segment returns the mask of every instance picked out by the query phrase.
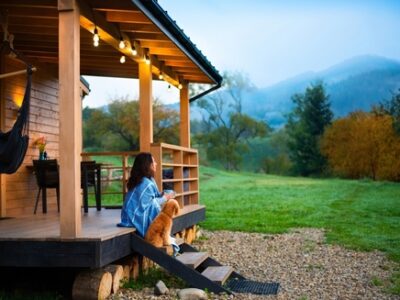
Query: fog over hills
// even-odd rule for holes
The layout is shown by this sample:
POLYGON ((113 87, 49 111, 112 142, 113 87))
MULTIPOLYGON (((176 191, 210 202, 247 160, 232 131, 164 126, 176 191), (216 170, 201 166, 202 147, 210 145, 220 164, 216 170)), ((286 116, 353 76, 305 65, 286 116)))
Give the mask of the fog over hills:
MULTIPOLYGON (((309 72, 302 74, 268 87, 258 89, 243 95, 243 111, 248 114, 258 119, 264 120, 274 127, 281 127, 286 121, 285 116, 292 108, 291 96, 296 93, 303 93, 308 86, 312 83, 322 80, 326 87, 327 94, 329 95, 335 117, 343 116, 355 110, 370 110, 371 106, 384 99, 389 99, 394 91, 395 93, 400 87, 400 62, 379 56, 366 55, 364 56, 359 56, 346 60, 327 69, 319 72, 309 72)), ((198 109, 192 104, 192 114, 194 118, 199 116, 198 109)))

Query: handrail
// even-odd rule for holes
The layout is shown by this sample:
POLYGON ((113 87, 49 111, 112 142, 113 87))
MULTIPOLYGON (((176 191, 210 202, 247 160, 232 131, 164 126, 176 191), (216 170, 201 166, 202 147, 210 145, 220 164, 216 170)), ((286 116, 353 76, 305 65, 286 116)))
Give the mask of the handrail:
POLYGON ((121 204, 127 192, 126 186, 129 175, 129 171, 130 167, 128 164, 128 158, 139 154, 139 151, 116 151, 114 152, 85 152, 81 153, 81 157, 90 157, 103 156, 101 157, 107 156, 112 157, 119 156, 121 159, 121 165, 111 165, 107 164, 102 166, 102 170, 106 170, 108 174, 106 179, 101 179, 101 183, 122 182, 122 187, 121 191, 117 191, 107 192, 102 190, 102 195, 116 195, 121 194, 121 204), (122 171, 122 179, 116 178, 112 178, 112 174, 114 170, 122 171))

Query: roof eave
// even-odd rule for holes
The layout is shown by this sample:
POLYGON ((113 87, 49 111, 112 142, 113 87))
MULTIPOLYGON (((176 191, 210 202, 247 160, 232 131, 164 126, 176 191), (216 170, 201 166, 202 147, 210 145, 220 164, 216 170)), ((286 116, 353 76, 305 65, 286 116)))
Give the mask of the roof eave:
POLYGON ((131 0, 146 16, 176 44, 179 49, 183 52, 217 85, 221 85, 222 81, 222 77, 215 68, 200 51, 190 40, 155 0, 131 0))

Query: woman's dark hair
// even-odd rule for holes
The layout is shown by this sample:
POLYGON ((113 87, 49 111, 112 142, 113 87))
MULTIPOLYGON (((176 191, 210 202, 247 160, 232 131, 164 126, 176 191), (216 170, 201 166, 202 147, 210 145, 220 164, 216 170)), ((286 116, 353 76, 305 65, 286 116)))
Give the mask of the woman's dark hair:
POLYGON ((142 181, 143 177, 145 177, 149 178, 154 177, 154 172, 151 168, 151 164, 153 163, 153 158, 151 154, 151 153, 146 152, 142 152, 137 155, 130 173, 130 178, 128 179, 127 186, 128 190, 130 190, 134 188, 142 181))

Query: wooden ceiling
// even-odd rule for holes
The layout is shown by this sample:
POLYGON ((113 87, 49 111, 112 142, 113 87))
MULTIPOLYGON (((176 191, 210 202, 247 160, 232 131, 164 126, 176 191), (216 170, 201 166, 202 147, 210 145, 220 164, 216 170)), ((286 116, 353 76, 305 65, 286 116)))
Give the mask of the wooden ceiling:
MULTIPOLYGON (((158 76, 161 70, 165 80, 176 86, 180 83, 188 82, 207 83, 214 83, 214 81, 204 70, 199 63, 189 57, 184 50, 181 45, 176 44, 169 34, 164 32, 129 0, 79 0, 81 15, 80 23, 81 27, 81 75, 89 75, 113 77, 138 78, 138 62, 142 62, 147 52, 152 62, 153 79, 158 80, 158 76), (95 24, 99 32, 100 42, 98 47, 93 47, 93 35, 95 24), (122 50, 117 47, 122 36, 128 48, 122 50), (126 62, 122 65, 119 60, 122 54, 126 55, 126 62), (131 50, 133 44, 138 51, 138 55, 132 55, 131 50)), ((33 61, 45 62, 58 65, 58 19, 57 0, 11 0, 0 2, 0 11, 7 14, 8 22, 8 32, 14 36, 14 48, 33 61)))

